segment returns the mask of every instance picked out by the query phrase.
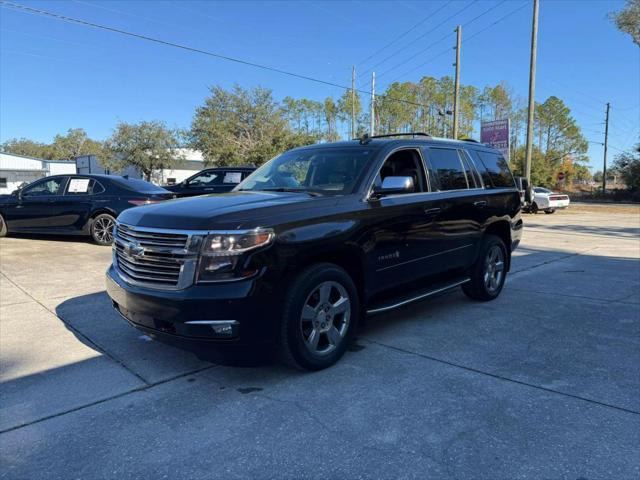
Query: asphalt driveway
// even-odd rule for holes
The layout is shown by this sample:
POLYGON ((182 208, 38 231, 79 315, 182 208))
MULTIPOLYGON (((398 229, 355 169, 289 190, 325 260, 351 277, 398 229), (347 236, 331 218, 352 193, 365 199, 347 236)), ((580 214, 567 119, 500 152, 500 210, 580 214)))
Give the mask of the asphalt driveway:
POLYGON ((0 479, 69 478, 96 479, 109 478, 505 478, 630 479, 640 477, 640 212, 636 207, 618 215, 594 210, 525 217, 526 232, 501 298, 491 303, 473 303, 456 290, 367 321, 346 357, 334 368, 310 374, 272 365, 250 368, 224 367, 202 362, 188 353, 154 342, 127 325, 111 308, 102 283, 111 251, 77 239, 9 237, 0 241, 0 479))

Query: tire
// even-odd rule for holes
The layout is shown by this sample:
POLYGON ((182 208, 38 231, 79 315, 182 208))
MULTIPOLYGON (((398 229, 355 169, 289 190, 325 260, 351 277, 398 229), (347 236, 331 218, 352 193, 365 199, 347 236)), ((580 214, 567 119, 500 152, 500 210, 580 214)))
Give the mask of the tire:
POLYGON ((104 246, 110 246, 113 242, 113 230, 116 220, 111 214, 100 214, 94 218, 91 224, 90 232, 94 242, 99 245, 104 246))
POLYGON ((555 211, 555 209, 548 209, 544 211, 546 215, 547 214, 553 214, 555 211))
POLYGON ((0 217, 0 238, 3 237, 5 237, 7 235, 8 229, 5 221, 3 216, 1 214, 0 217))
POLYGON ((357 290, 352 279, 342 268, 330 263, 319 263, 310 266, 297 275, 291 282, 285 299, 279 334, 278 353, 283 362, 296 368, 315 371, 327 368, 336 363, 344 354, 355 333, 359 314, 359 300, 357 290))
POLYGON ((537 214, 539 210, 538 205, 534 202, 530 207, 529 212, 532 214, 537 214))
POLYGON ((482 301, 491 301, 498 297, 504 285, 507 273, 506 268, 508 256, 506 248, 501 238, 494 235, 489 234, 484 236, 477 259, 470 272, 470 281, 462 285, 462 289, 467 296, 472 299, 482 301))

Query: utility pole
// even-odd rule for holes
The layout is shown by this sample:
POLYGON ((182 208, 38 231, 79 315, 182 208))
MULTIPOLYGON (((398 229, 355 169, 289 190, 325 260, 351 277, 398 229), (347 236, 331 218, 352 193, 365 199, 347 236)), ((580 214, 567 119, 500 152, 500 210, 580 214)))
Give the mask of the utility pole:
POLYGON ((355 138, 355 76, 356 78, 355 71, 355 64, 352 68, 352 77, 351 96, 352 106, 351 111, 352 109, 351 116, 351 138, 355 138))
POLYGON ((531 179, 532 146, 533 140, 534 117, 535 99, 535 76, 537 56, 537 44, 538 22, 539 0, 534 0, 533 5, 533 14, 531 44, 530 72, 529 85, 528 114, 527 126, 526 141, 525 175, 530 185, 531 179))
POLYGON ((372 72, 371 96, 370 115, 370 136, 374 137, 375 133, 375 72, 372 72))
POLYGON ((459 98, 460 76, 460 64, 461 42, 461 38, 462 26, 458 25, 456 29, 457 36, 456 47, 454 47, 456 51, 456 59, 454 64, 455 68, 455 86, 454 95, 453 118, 453 139, 457 139, 458 137, 459 108, 459 98))
POLYGON ((607 103, 606 106, 605 132, 604 145, 603 172, 603 178, 602 182, 603 188, 603 195, 606 195, 606 184, 607 162, 608 136, 609 118, 610 103, 607 103))

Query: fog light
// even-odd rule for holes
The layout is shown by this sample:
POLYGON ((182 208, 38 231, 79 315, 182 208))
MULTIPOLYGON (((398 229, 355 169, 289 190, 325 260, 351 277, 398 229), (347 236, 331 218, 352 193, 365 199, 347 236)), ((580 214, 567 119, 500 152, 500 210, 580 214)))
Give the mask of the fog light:
POLYGON ((232 336, 233 334, 233 326, 231 325, 212 325, 212 327, 216 335, 225 336, 232 336))
POLYGON ((210 326, 213 331, 215 336, 224 337, 236 337, 238 333, 239 322, 235 320, 192 320, 190 321, 184 322, 189 325, 197 325, 210 326))

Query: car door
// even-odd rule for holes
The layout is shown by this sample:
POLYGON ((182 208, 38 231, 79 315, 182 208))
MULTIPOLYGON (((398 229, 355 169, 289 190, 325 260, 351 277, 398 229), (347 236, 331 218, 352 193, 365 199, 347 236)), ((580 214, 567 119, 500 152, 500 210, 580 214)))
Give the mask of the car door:
POLYGON ((19 193, 16 202, 7 209, 6 219, 9 230, 16 231, 25 231, 46 230, 56 225, 56 212, 55 201, 62 192, 66 182, 66 177, 46 177, 35 182, 22 189, 19 193))
POLYGON ((433 241, 437 254, 431 259, 430 270, 432 274, 468 268, 473 262, 487 214, 487 201, 480 176, 473 162, 464 149, 453 147, 430 146, 423 149, 427 163, 434 193, 424 205, 425 211, 430 212, 433 220, 432 229, 433 241))
POLYGON ((63 195, 58 195, 53 204, 53 208, 57 218, 57 228, 76 232, 83 230, 92 211, 94 195, 104 189, 93 179, 86 177, 78 176, 74 176, 69 178, 63 195))
POLYGON ((368 275, 368 287, 373 294, 393 286, 409 283, 429 274, 429 258, 436 252, 432 234, 433 220, 432 216, 424 211, 424 205, 430 195, 423 162, 418 148, 402 148, 393 151, 387 156, 374 181, 374 186, 381 183, 386 176, 413 176, 415 187, 413 192, 376 197, 372 192, 368 195, 366 212, 367 234, 365 246, 368 275), (404 159, 394 165, 394 157, 405 155, 410 158, 405 152, 411 152, 415 162, 415 168, 408 168, 409 160, 404 159))

